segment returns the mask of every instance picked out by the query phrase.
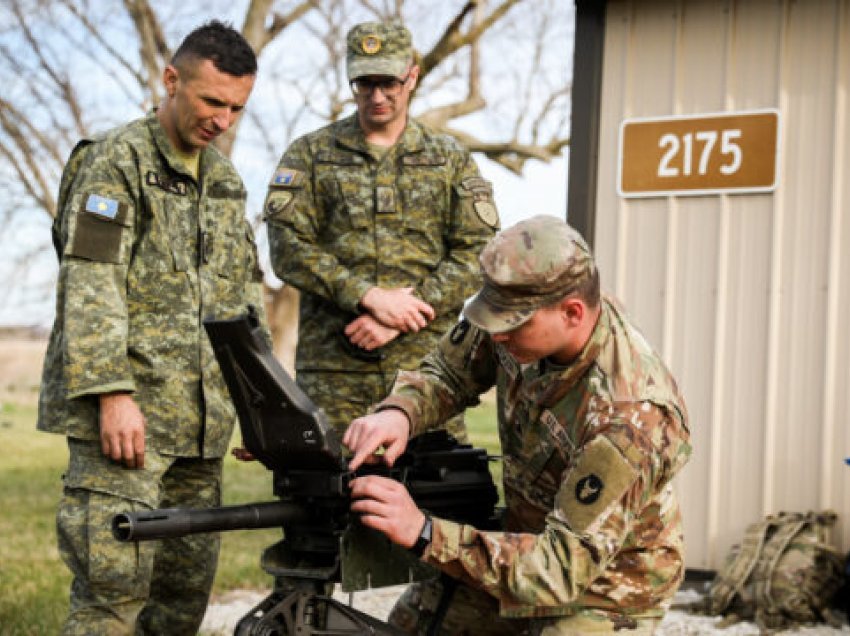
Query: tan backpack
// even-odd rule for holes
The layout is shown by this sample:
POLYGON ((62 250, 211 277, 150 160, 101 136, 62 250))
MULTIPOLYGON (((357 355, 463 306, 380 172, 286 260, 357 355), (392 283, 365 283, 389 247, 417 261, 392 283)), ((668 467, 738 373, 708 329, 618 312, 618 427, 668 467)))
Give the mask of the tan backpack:
POLYGON ((819 513, 779 513, 749 526, 741 544, 733 546, 723 565, 712 582, 706 599, 692 608, 714 615, 723 615, 727 617, 720 625, 726 625, 742 620, 754 620, 762 630, 769 632, 799 625, 823 621, 838 624, 828 605, 843 582, 843 557, 827 540, 828 531, 837 518, 833 511, 819 513))

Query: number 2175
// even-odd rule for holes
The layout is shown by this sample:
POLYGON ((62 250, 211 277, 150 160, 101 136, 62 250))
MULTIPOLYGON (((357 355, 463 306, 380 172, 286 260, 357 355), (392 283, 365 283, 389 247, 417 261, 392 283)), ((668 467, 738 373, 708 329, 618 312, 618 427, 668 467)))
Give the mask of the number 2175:
POLYGON ((660 148, 666 149, 658 164, 657 176, 663 178, 668 177, 689 176, 693 174, 695 167, 697 175, 707 175, 710 165, 717 165, 712 162, 713 153, 719 153, 722 161, 719 165, 719 171, 724 175, 733 175, 740 169, 743 158, 743 152, 737 140, 741 138, 742 133, 740 129, 726 129, 721 131, 707 130, 685 133, 680 136, 673 133, 667 133, 661 136, 658 143, 660 148))

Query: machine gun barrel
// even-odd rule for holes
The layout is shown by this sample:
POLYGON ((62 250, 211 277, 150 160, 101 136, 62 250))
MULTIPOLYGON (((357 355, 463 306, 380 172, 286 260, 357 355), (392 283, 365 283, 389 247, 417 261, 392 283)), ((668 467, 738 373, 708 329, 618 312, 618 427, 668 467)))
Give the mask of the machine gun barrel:
POLYGON ((285 524, 302 522, 308 518, 308 513, 302 506, 286 502, 269 502, 205 509, 183 509, 173 508, 139 512, 127 512, 114 515, 112 522, 112 533, 116 540, 124 542, 151 540, 184 536, 189 534, 244 529, 255 529, 281 526, 285 524))

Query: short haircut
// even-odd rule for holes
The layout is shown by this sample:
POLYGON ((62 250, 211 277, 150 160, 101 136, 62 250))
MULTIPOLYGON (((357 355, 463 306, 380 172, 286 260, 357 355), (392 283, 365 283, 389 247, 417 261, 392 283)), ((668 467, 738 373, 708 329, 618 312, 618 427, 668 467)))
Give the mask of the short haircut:
POLYGON ((172 57, 171 64, 177 68, 186 71, 197 62, 201 60, 211 60, 219 71, 238 77, 257 74, 257 60, 254 51, 241 34, 229 25, 216 20, 211 21, 193 30, 183 41, 172 57))
POLYGON ((594 308, 599 305, 601 298, 601 289, 598 268, 594 266, 591 273, 575 289, 574 294, 586 303, 589 307, 594 308))

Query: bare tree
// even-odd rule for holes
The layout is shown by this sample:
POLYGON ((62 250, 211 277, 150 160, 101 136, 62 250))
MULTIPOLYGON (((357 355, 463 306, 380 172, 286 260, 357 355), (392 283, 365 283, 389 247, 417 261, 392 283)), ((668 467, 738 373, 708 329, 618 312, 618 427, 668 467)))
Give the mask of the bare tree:
MULTIPOLYGON (((419 119, 462 140, 473 152, 479 152, 518 175, 529 159, 544 161, 560 156, 568 141, 569 90, 568 61, 572 25, 568 3, 561 0, 479 0, 435 2, 428 0, 217 0, 156 3, 146 0, 4 0, 0 13, 0 79, 5 87, 0 102, 0 171, 4 198, 0 211, 0 247, 14 241, 24 218, 42 228, 43 239, 17 251, 16 272, 27 272, 49 248, 49 234, 44 227, 56 213, 55 193, 63 165, 75 142, 147 111, 161 98, 161 75, 177 40, 204 19, 219 17, 236 24, 258 53, 261 69, 255 92, 240 126, 218 141, 219 149, 231 156, 242 173, 263 178, 246 178, 250 208, 258 211, 268 177, 279 156, 294 136, 340 117, 353 108, 345 74, 345 32, 361 20, 401 19, 411 26, 421 56, 422 78, 412 110, 419 119)), ((270 316, 279 317, 278 323, 291 323, 294 317, 292 292, 273 283, 269 289, 270 316)), ((276 323, 277 341, 291 341, 291 329, 276 323)))

